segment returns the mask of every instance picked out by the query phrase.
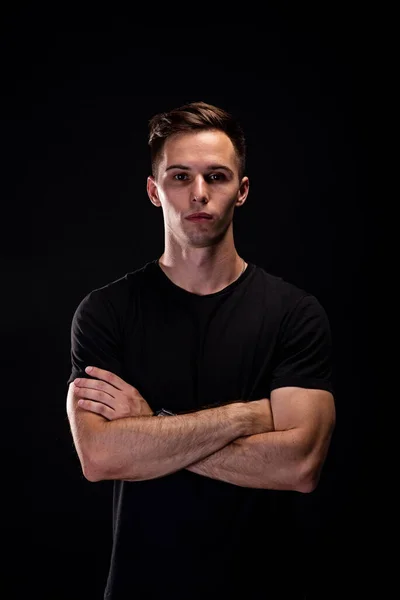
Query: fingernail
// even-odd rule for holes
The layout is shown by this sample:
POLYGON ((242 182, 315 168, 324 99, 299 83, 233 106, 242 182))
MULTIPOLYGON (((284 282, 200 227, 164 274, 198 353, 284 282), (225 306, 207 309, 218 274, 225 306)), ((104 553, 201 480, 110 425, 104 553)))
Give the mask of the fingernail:
POLYGON ((77 384, 82 380, 79 378, 78 378, 74 380, 74 383, 77 384))
POLYGON ((89 366, 85 368, 86 373, 87 372, 91 372, 93 368, 92 366, 89 366))

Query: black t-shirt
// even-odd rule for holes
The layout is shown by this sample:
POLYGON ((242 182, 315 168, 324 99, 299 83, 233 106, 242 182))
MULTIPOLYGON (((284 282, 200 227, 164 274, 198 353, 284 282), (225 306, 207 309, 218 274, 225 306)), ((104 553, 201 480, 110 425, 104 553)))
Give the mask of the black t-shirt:
MULTIPOLYGON (((138 389, 154 411, 163 407, 178 413, 239 400, 250 401, 270 396, 271 389, 287 386, 332 390, 330 326, 325 310, 313 295, 251 263, 238 279, 218 293, 200 296, 173 284, 154 259, 142 267, 86 295, 76 309, 71 326, 71 353, 72 369, 68 384, 78 377, 88 377, 83 368, 93 365, 113 372, 138 389)), ((227 598, 242 592, 247 599, 270 597, 271 588, 284 590, 295 581, 293 573, 300 542, 292 531, 288 497, 295 493, 242 487, 196 474, 184 469, 166 476, 139 482, 114 481, 113 549, 105 599, 135 599, 227 598)))

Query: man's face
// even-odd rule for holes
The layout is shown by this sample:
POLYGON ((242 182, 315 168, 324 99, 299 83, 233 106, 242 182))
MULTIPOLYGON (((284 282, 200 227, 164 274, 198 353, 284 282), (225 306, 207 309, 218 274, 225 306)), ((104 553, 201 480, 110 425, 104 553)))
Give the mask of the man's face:
POLYGON ((239 163, 233 144, 227 135, 220 131, 214 130, 177 134, 168 139, 165 143, 156 178, 148 177, 148 194, 154 204, 162 207, 166 232, 182 244, 197 247, 210 246, 222 238, 231 224, 235 207, 245 201, 248 191, 248 178, 246 177, 239 181, 238 171, 239 163), (212 220, 192 221, 185 219, 188 215, 200 211, 212 214, 212 220))

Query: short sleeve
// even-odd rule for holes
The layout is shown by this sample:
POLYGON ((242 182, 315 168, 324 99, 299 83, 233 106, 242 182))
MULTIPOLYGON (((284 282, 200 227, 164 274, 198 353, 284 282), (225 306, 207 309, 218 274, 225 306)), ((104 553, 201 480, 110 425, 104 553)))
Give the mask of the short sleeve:
POLYGON ((306 295, 301 298, 283 321, 276 350, 271 382, 271 390, 277 388, 288 386, 293 386, 306 388, 323 389, 334 393, 332 379, 332 341, 330 324, 326 312, 318 300, 312 295, 306 295))
POLYGON ((122 347, 117 319, 112 307, 101 290, 94 290, 84 297, 76 309, 72 319, 71 328, 71 345, 70 349, 71 371, 67 386, 77 377, 91 377, 83 370, 88 366, 93 366, 108 370, 120 376, 122 372, 122 347))

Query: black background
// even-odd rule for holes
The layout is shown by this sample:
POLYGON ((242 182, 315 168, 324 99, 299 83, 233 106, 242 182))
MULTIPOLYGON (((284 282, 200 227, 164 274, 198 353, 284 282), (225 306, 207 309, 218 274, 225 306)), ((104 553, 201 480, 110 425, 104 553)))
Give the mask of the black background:
POLYGON ((101 599, 107 571, 111 540, 111 483, 90 483, 83 478, 72 443, 65 410, 69 361, 70 324, 75 307, 87 292, 139 267, 163 253, 163 214, 150 203, 145 190, 150 167, 147 143, 147 122, 153 114, 195 100, 205 100, 235 113, 247 135, 250 195, 234 219, 235 242, 240 256, 314 293, 326 308, 331 321, 334 342, 337 427, 319 489, 299 499, 299 527, 309 528, 312 550, 308 569, 315 580, 308 598, 361 597, 361 591, 372 590, 375 581, 370 567, 376 559, 371 547, 375 529, 369 480, 372 462, 371 437, 373 433, 374 377, 371 366, 377 351, 371 341, 374 324, 367 319, 372 293, 370 221, 366 199, 368 194, 367 99, 366 65, 373 43, 357 19, 347 14, 294 14, 233 24, 203 11, 193 18, 174 7, 169 23, 159 16, 155 24, 120 14, 72 15, 33 10, 7 12, 2 22, 2 114, 4 185, 8 208, 19 226, 12 232, 11 219, 3 222, 3 240, 8 240, 2 260, 6 288, 3 333, 6 368, 10 369, 15 402, 11 403, 10 424, 2 436, 13 487, 3 480, 10 506, 3 519, 8 562, 2 581, 6 598, 101 599))

